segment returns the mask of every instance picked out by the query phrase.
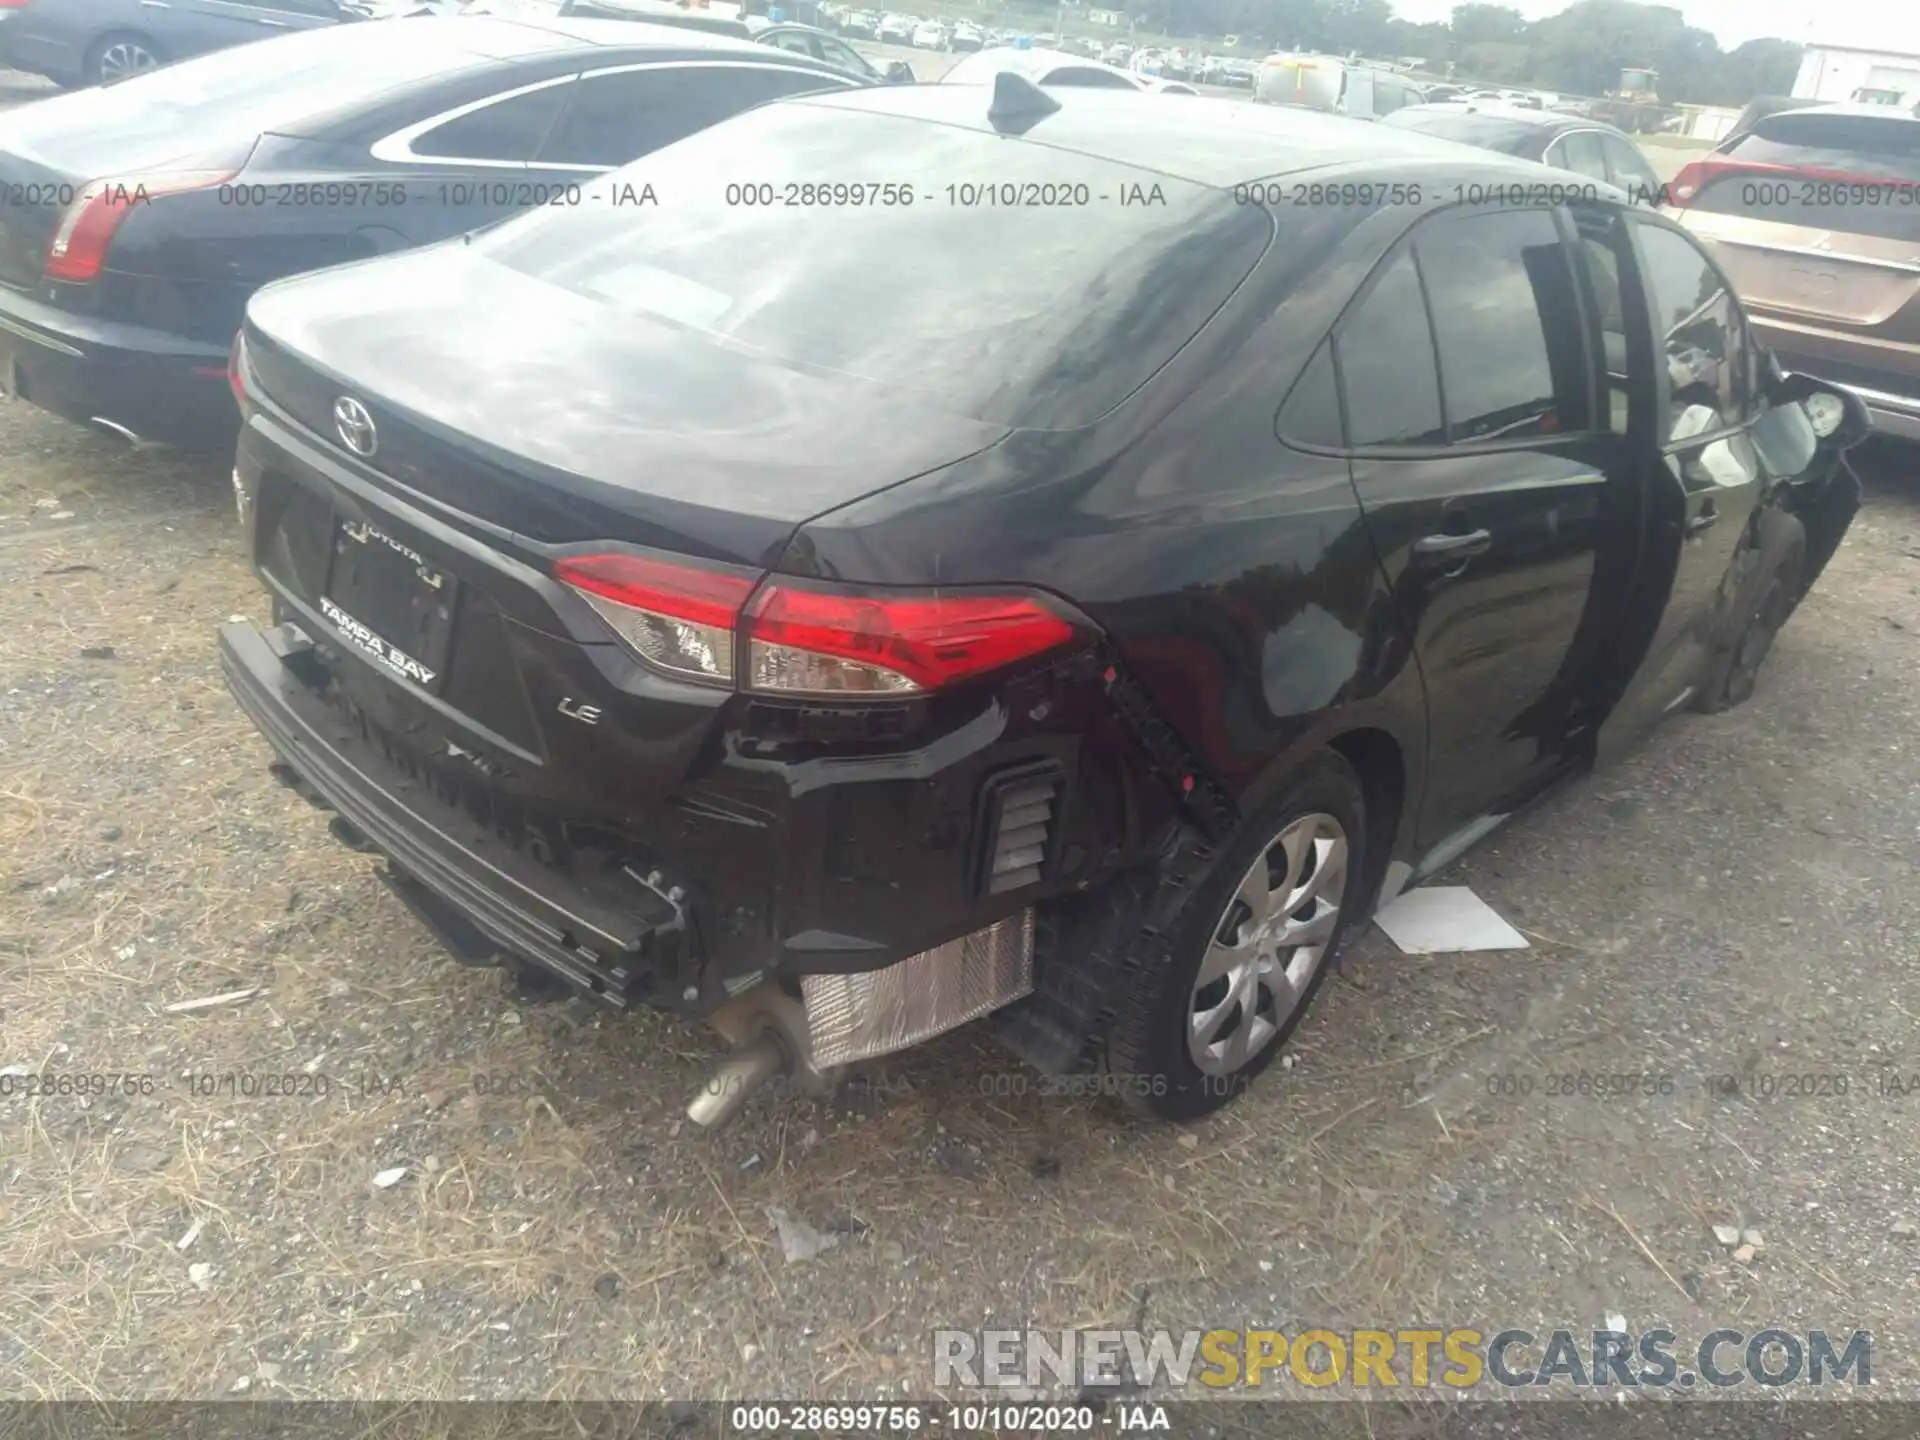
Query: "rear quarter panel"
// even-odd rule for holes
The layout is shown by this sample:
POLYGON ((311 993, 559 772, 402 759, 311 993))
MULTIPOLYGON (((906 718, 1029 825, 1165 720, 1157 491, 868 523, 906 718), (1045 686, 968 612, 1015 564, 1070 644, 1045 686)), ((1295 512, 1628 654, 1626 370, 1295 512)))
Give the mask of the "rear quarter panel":
POLYGON ((802 528, 781 567, 877 583, 1020 583, 1060 593, 1101 624, 1116 653, 1207 768, 1248 808, 1258 805, 1303 752, 1348 729, 1378 728, 1402 751, 1409 814, 1423 784, 1424 697, 1344 460, 1291 451, 1276 438, 1276 417, 1289 388, 1378 255, 1417 217, 1404 207, 1373 211, 1358 222, 1338 210, 1294 209, 1280 215, 1280 237, 1234 298, 1153 380, 1095 426, 1072 432, 1021 432, 977 457, 820 517, 802 528))

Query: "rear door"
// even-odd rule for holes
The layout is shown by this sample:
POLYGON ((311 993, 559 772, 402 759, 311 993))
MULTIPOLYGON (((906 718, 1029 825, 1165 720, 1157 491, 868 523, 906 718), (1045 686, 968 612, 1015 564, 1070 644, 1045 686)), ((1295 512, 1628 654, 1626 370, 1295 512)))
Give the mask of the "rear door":
POLYGON ((1678 218, 1709 247, 1735 286, 1763 335, 1791 368, 1808 368, 1842 382, 1854 380, 1920 397, 1920 120, 1896 113, 1880 116, 1807 109, 1766 116, 1748 133, 1685 173, 1675 185, 1678 218))
POLYGON ((140 0, 152 15, 172 11, 155 35, 168 48, 169 59, 263 39, 282 33, 339 23, 339 9, 332 0, 232 0, 140 0))
POLYGON ((1382 566, 1414 643, 1428 698, 1428 792, 1416 825, 1419 844, 1431 846, 1485 815, 1507 812, 1580 755, 1589 720, 1581 705, 1582 637, 1592 631, 1599 556, 1615 501, 1630 508, 1637 484, 1618 439, 1605 433, 1579 291, 1558 211, 1543 207, 1450 212, 1421 223, 1342 320, 1334 335, 1354 481, 1382 566))
POLYGON ((1763 410, 1758 354, 1729 280, 1684 229, 1638 212, 1622 222, 1640 295, 1627 298, 1648 312, 1656 384, 1650 434, 1649 512, 1635 601, 1653 607, 1641 618, 1646 638, 1622 646, 1643 656, 1622 685, 1620 699, 1601 736, 1603 756, 1628 747, 1663 714, 1691 698, 1734 598, 1726 582, 1768 478, 1750 431, 1763 410))

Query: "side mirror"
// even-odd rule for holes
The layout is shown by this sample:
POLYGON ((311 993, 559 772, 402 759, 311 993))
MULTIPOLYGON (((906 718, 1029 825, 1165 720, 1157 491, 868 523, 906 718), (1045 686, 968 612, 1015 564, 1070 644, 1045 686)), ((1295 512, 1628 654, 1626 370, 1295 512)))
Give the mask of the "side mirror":
POLYGON ((888 64, 885 74, 885 81, 890 84, 910 84, 915 82, 915 75, 910 64, 901 60, 894 60, 888 64))
POLYGON ((1873 422, 1864 402, 1852 391, 1812 376, 1782 371, 1777 359, 1770 357, 1766 387, 1767 398, 1775 406, 1798 405, 1803 409, 1819 443, 1841 450, 1853 448, 1867 438, 1873 429, 1873 422))

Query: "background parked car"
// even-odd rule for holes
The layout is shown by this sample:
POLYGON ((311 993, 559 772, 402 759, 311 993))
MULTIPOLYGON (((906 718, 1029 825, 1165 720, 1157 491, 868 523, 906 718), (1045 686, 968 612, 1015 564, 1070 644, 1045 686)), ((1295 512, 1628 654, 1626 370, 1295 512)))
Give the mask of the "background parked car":
POLYGON ((950 42, 950 48, 957 52, 970 53, 984 48, 986 44, 985 34, 980 27, 969 22, 961 22, 954 27, 950 42))
POLYGON ((557 12, 560 17, 638 21, 742 39, 751 39, 751 29, 745 18, 673 4, 665 0, 563 0, 557 12))
POLYGON ((914 29, 910 42, 915 49, 943 50, 947 47, 949 36, 946 26, 937 21, 922 21, 914 29))
POLYGON ((748 17, 745 22, 755 42, 818 60, 871 83, 911 83, 914 78, 911 66, 901 60, 889 61, 884 72, 842 40, 822 29, 805 25, 772 22, 762 17, 748 17))
POLYGON ((1284 53, 1270 56, 1260 64, 1254 98, 1263 103, 1298 106, 1360 119, 1377 119, 1418 101, 1418 93, 1408 81, 1393 73, 1352 64, 1330 56, 1284 53))
POLYGON ((876 39, 888 43, 910 45, 919 22, 912 17, 895 13, 888 13, 882 17, 876 31, 876 39))
POLYGON ((1611 125, 1555 112, 1468 101, 1409 106, 1385 116, 1382 123, 1546 164, 1624 189, 1639 203, 1653 205, 1661 198, 1661 183, 1656 171, 1631 138, 1611 125))
POLYGON ((820 62, 747 41, 605 21, 450 18, 336 27, 183 62, 111 85, 11 110, 0 134, 0 190, 9 200, 0 229, 0 389, 81 422, 97 421, 118 433, 217 450, 230 442, 236 420, 223 360, 251 292, 270 279, 445 238, 538 205, 581 203, 577 187, 638 156, 771 98, 862 83, 820 62))
MULTIPOLYGON (((1146 93, 1160 89, 1161 83, 1155 78, 1055 50, 1032 48, 1028 49, 994 49, 966 57, 951 67, 941 79, 941 84, 989 84, 1002 72, 1015 73, 1037 85, 1106 88, 1146 93)), ((1192 94, 1190 87, 1179 86, 1177 90, 1192 94)))
POLYGON ((1672 214, 1705 243, 1734 281, 1758 333, 1788 367, 1848 386, 1865 400, 1880 431, 1920 441, 1920 204, 1920 119, 1886 107, 1837 104, 1772 112, 1680 172, 1671 184, 1672 214))
POLYGON ((357 16, 332 0, 139 0, 30 0, 0 18, 0 66, 36 73, 65 86, 107 83, 174 61, 296 31, 332 26, 357 16))

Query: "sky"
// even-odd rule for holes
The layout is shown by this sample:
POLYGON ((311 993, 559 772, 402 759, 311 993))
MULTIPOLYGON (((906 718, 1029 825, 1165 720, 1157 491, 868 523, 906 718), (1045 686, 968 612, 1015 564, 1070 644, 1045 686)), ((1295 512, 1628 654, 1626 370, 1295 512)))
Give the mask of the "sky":
MULTIPOLYGON (((1712 32, 1726 50, 1752 39, 1774 37, 1806 44, 1830 43, 1920 53, 1920 15, 1909 0, 1677 0, 1688 24, 1712 32)), ((1417 23, 1447 20, 1456 0, 1392 0, 1396 15, 1417 23)), ((1531 21, 1565 9, 1565 0, 1495 0, 1520 10, 1531 21)))

